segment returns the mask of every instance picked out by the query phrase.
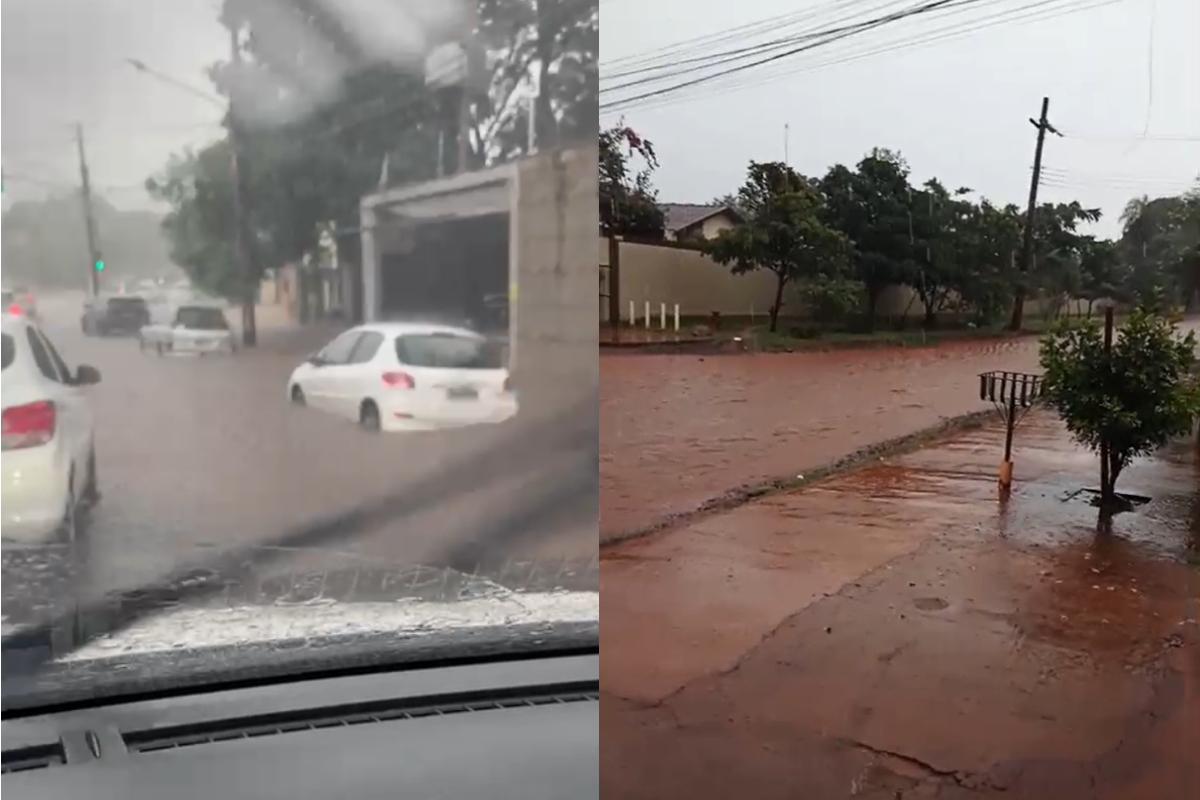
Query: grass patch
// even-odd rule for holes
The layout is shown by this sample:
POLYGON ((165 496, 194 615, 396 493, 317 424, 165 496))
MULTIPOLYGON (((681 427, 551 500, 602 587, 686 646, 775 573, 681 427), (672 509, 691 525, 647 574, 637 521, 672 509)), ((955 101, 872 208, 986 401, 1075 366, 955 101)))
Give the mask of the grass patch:
MULTIPOLYGON (((935 345, 943 342, 1005 339, 1041 335, 1059 323, 1054 319, 1030 319, 1020 332, 1007 331, 1002 325, 975 328, 965 327, 941 327, 933 329, 883 329, 870 332, 853 332, 816 326, 810 323, 794 324, 781 320, 778 331, 771 333, 764 324, 737 332, 723 332, 718 335, 724 339, 740 336, 750 341, 753 349, 762 352, 790 352, 847 348, 886 347, 919 347, 935 345)), ((1068 324, 1081 325, 1085 320, 1072 318, 1068 324)))

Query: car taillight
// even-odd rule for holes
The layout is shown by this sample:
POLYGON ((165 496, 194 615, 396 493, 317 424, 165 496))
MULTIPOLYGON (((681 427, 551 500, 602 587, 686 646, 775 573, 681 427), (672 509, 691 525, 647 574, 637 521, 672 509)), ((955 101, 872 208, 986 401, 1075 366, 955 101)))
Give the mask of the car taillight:
POLYGON ((412 376, 405 372, 393 371, 383 373, 382 378, 383 382, 387 387, 392 388, 411 389, 415 388, 415 382, 412 376))
POLYGON ((34 403, 13 407, 3 411, 2 422, 2 451, 22 449, 45 444, 53 438, 56 428, 56 408, 53 402, 41 401, 34 403))
POLYGON ((16 315, 21 315, 24 311, 20 304, 14 303, 8 307, 8 313, 16 315))

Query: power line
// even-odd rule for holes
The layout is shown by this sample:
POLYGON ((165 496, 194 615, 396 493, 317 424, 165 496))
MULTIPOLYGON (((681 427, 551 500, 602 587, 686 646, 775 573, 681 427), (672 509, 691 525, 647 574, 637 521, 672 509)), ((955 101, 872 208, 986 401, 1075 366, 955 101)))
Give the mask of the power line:
POLYGON ((660 96, 705 83, 717 78, 755 68, 787 58, 875 28, 920 15, 934 12, 946 6, 980 2, 980 0, 927 0, 922 4, 846 27, 840 31, 836 29, 826 32, 826 38, 819 41, 809 42, 763 58, 733 66, 714 74, 694 78, 669 86, 641 93, 632 97, 607 103, 601 102, 599 107, 601 111, 651 98, 660 96))
POLYGON ((1125 144, 1131 141, 1159 143, 1185 143, 1189 144, 1200 142, 1200 135, 1183 135, 1161 134, 1146 135, 1138 134, 1082 134, 1065 130, 1064 135, 1067 139, 1079 141, 1086 141, 1104 143, 1116 143, 1125 144))
MULTIPOLYGON (((782 15, 736 27, 725 33, 705 35, 637 55, 628 56, 600 65, 601 81, 616 79, 656 69, 703 61, 713 58, 709 52, 715 45, 725 42, 750 41, 756 36, 766 33, 777 34, 800 23, 813 21, 827 15, 827 13, 872 0, 836 0, 827 7, 782 15), (613 73, 612 69, 619 65, 624 68, 613 73), (705 55, 687 56, 692 53, 705 55)), ((724 55, 749 52, 787 40, 776 38, 771 40, 737 50, 726 51, 724 55)), ((876 6, 869 10, 878 11, 882 8, 906 0, 888 0, 880 6, 876 6)))
MULTIPOLYGON (((627 71, 609 78, 641 75, 648 72, 654 72, 658 74, 647 75, 613 86, 601 88, 601 92, 615 92, 661 82, 668 79, 743 61, 748 58, 790 49, 799 44, 825 38, 835 39, 848 32, 857 33, 862 26, 877 21, 881 17, 875 17, 864 21, 850 22, 853 16, 840 20, 836 26, 798 34, 743 48, 677 61, 668 65, 661 64, 627 71), (674 71, 662 72, 666 68, 674 71), (680 64, 686 64, 682 68, 678 68, 680 64)), ((953 4, 972 3, 978 0, 949 0, 953 4)), ((896 2, 892 0, 872 10, 878 11, 896 2)))
POLYGON ((716 87, 706 86, 697 92, 684 91, 665 97, 657 97, 647 102, 632 102, 632 98, 613 103, 620 111, 656 109, 677 103, 708 97, 830 67, 851 63, 864 59, 965 37, 986 29, 997 26, 1038 21, 1084 12, 1127 1, 1123 0, 1036 0, 1014 8, 1002 10, 951 25, 900 38, 886 43, 862 43, 866 46, 840 51, 828 59, 805 63, 764 75, 757 75, 747 80, 744 75, 716 87))
POLYGON ((1039 182, 1043 185, 1060 189, 1083 188, 1097 189, 1101 188, 1134 192, 1152 189, 1160 189, 1164 191, 1184 191, 1195 185, 1196 179, 1104 174, 1070 170, 1044 166, 1039 182))
MULTIPOLYGON (((1082 3, 1077 0, 1070 0, 1067 7, 1047 8, 1064 0, 1038 0, 1020 7, 993 13, 989 15, 894 41, 874 48, 845 51, 831 59, 789 68, 748 82, 744 80, 731 82, 707 93, 713 95, 743 88, 754 83, 761 84, 784 77, 810 72, 818 69, 850 63, 867 58, 963 37, 987 28, 1017 22, 1031 22, 1093 9, 1125 0, 1094 0, 1082 3)), ((705 93, 688 93, 637 105, 640 109, 659 108, 673 103, 704 97, 705 93)))

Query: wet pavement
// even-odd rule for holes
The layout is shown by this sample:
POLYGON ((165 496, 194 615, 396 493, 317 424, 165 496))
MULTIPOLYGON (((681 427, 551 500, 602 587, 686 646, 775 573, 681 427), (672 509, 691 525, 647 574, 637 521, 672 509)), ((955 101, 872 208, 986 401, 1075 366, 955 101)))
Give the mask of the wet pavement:
MULTIPOLYGON (((288 598, 286 586, 324 584, 327 591, 346 599, 333 588, 364 576, 352 593, 361 600, 425 595, 444 582, 444 594, 455 595, 466 578, 434 569, 410 573, 507 516, 575 462, 551 445, 538 456, 546 437, 526 415, 509 424, 441 433, 378 436, 316 411, 291 407, 286 398, 286 378, 302 357, 327 341, 335 328, 260 329, 260 347, 228 357, 187 358, 141 354, 134 339, 82 337, 76 309, 68 304, 57 310, 47 302, 45 329, 69 365, 91 364, 102 372, 102 383, 89 389, 95 413, 99 480, 103 498, 88 522, 86 557, 70 559, 62 548, 3 548, 4 627, 45 618, 49 612, 160 577, 182 564, 199 564, 236 548, 248 553, 257 548, 268 564, 228 576, 233 599, 288 598), (407 492, 411 500, 393 521, 376 519, 352 535, 323 537, 320 546, 276 547, 278 537, 407 492), (522 452, 492 470, 480 465, 493 447, 509 447, 523 425, 535 425, 521 437, 522 452), (471 469, 488 473, 466 478, 471 469)), ((559 581, 566 588, 596 587, 595 499, 522 536, 486 566, 483 578, 515 590, 559 581)))
POLYGON ((910 454, 602 551, 602 797, 916 798, 1192 798, 1200 785, 1200 577, 1195 564, 1200 540, 1200 453, 1188 442, 1129 467, 1118 488, 1152 498, 1148 504, 1112 520, 1111 531, 1098 536, 1098 513, 1083 490, 1097 485, 1096 460, 1070 444, 1057 420, 1035 411, 1017 432, 1015 492, 1001 503, 995 481, 1004 438, 997 424, 910 454))
POLYGON ((829 464, 877 442, 912 434, 948 418, 988 408, 978 398, 978 374, 987 370, 1039 371, 1037 338, 947 342, 935 346, 749 355, 657 355, 609 351, 601 353, 601 540, 648 527, 665 518, 687 513, 731 489, 799 473, 829 464))

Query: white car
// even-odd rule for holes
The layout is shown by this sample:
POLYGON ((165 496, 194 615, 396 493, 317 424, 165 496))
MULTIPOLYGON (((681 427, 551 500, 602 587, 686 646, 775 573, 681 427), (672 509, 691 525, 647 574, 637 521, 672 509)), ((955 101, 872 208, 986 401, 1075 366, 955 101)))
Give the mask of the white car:
POLYGON ((222 310, 214 305, 196 304, 180 306, 169 324, 153 324, 143 327, 139 334, 139 349, 153 349, 160 355, 167 353, 191 354, 232 353, 237 349, 234 335, 222 310))
POLYGON ((40 329, 26 317, 4 313, 2 327, 3 363, 1 385, 3 406, 2 467, 3 474, 0 533, 5 542, 38 543, 49 541, 74 541, 78 534, 79 512, 98 499, 92 409, 84 387, 100 382, 99 371, 83 364, 72 372, 40 329))
POLYGON ((517 413, 517 400, 511 388, 502 345, 468 329, 440 324, 394 322, 365 324, 341 334, 292 373, 287 386, 289 400, 296 405, 306 405, 355 421, 368 430, 401 431, 432 430, 508 420, 517 413))

